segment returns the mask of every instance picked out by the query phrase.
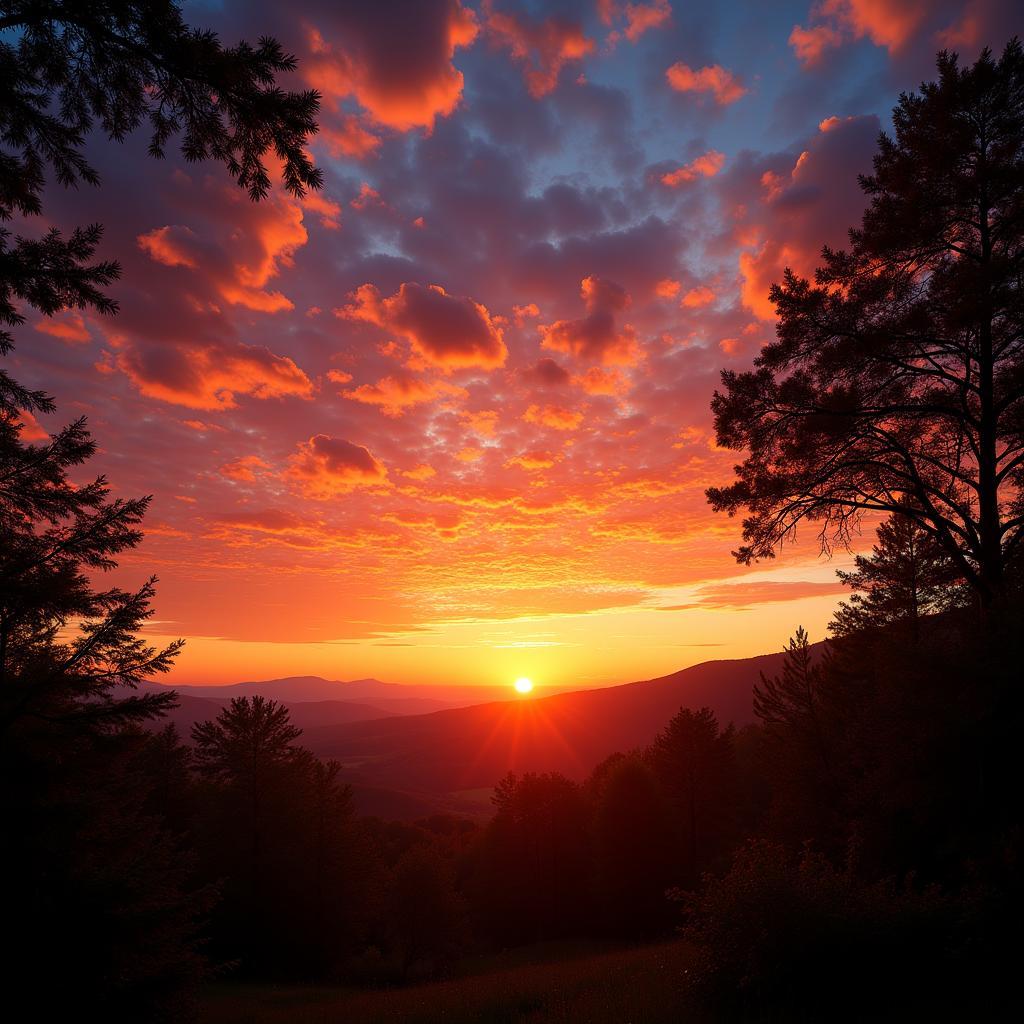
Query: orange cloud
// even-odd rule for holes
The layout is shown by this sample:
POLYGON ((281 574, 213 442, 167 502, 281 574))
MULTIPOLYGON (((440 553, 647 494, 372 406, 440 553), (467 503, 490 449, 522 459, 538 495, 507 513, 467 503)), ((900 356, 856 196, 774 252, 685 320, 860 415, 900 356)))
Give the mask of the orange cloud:
POLYGON ((541 406, 534 404, 529 406, 523 416, 524 421, 562 431, 568 431, 575 430, 583 420, 583 413, 559 406, 551 405, 541 406))
POLYGON ((381 462, 365 447, 340 438, 317 434, 300 444, 297 451, 290 457, 290 467, 287 475, 297 481, 308 497, 321 500, 365 486, 378 486, 386 483, 387 471, 381 462))
POLYGON ((56 316, 41 320, 34 324, 35 330, 72 343, 83 343, 91 340, 91 336, 80 313, 66 312, 56 316))
POLYGON ((537 23, 528 23, 514 15, 495 11, 491 3, 485 5, 487 30, 494 43, 507 49, 514 60, 524 66, 524 78, 531 96, 539 98, 553 91, 557 84, 561 70, 567 63, 580 60, 595 50, 594 41, 586 37, 581 26, 557 17, 548 18, 537 23))
POLYGON ((361 211, 374 206, 381 207, 386 206, 378 191, 370 186, 367 182, 362 182, 359 193, 350 203, 351 207, 361 211))
POLYGON ((721 170, 725 162, 725 155, 719 151, 711 150, 696 158, 692 161, 674 171, 662 175, 660 181, 666 186, 674 188, 682 184, 692 182, 702 177, 713 177, 721 170))
POLYGON ((397 24, 391 11, 368 4, 340 5, 334 14, 338 25, 338 41, 326 39, 317 26, 305 26, 310 52, 299 66, 311 86, 322 92, 327 110, 338 111, 343 100, 352 96, 376 123, 402 132, 419 127, 431 130, 437 117, 450 115, 460 103, 463 90, 463 75, 452 63, 456 50, 470 45, 478 34, 476 15, 458 0, 421 0, 405 7, 401 24, 397 24))
POLYGON ((716 297, 716 293, 710 288, 705 286, 700 286, 688 291, 681 300, 680 305, 684 308, 698 309, 708 305, 714 301, 716 297))
POLYGON ((581 282, 581 293, 587 312, 584 318, 573 320, 562 320, 540 327, 542 347, 605 363, 632 364, 639 358, 639 349, 634 329, 629 325, 617 328, 617 315, 630 307, 630 297, 619 285, 590 275, 581 282))
POLYGON ((748 91, 732 73, 719 65, 712 65, 694 70, 682 62, 678 62, 667 68, 666 77, 670 86, 677 91, 712 95, 716 103, 723 106, 734 103, 744 96, 748 91))
MULTIPOLYGON (((665 24, 671 18, 672 10, 669 0, 654 0, 648 3, 636 3, 628 2, 622 5, 614 0, 598 0, 598 13, 601 21, 610 27, 617 19, 622 18, 625 22, 621 34, 631 42, 635 42, 647 31, 665 24)), ((612 43, 620 37, 620 32, 615 30, 609 38, 612 43)))
POLYGON ((812 23, 809 27, 795 26, 790 35, 789 42, 798 60, 807 67, 820 63, 825 52, 846 42, 867 38, 875 45, 886 49, 891 53, 897 52, 916 35, 929 12, 928 0, 823 0, 811 10, 812 23))
POLYGON ((623 393, 629 389, 629 381, 619 369, 606 369, 599 367, 592 367, 584 374, 574 380, 588 395, 615 395, 623 393))
POLYGON ((739 256, 739 267, 741 278, 741 298, 744 305, 760 319, 771 320, 775 318, 775 309, 768 296, 772 284, 779 280, 782 267, 795 265, 799 261, 802 265, 803 259, 795 249, 775 242, 767 242, 754 252, 741 252, 739 256))
POLYGON ((394 295, 383 299, 375 286, 366 283, 353 293, 350 304, 334 311, 343 318, 371 323, 405 339, 416 353, 428 363, 448 371, 466 367, 495 368, 504 364, 507 354, 502 331, 485 307, 469 298, 449 295, 442 286, 404 283, 394 295))
POLYGON ((342 393, 345 398, 366 404, 379 406, 385 415, 395 418, 402 416, 409 407, 431 401, 441 396, 466 397, 465 389, 451 385, 443 381, 428 380, 407 376, 388 376, 373 384, 365 384, 342 393))
POLYGON ((665 298, 672 298, 678 293, 681 287, 681 283, 678 280, 666 279, 659 280, 655 286, 655 293, 658 297, 665 298))
POLYGON ((557 454, 541 450, 532 450, 520 454, 509 459, 505 463, 506 467, 517 466, 530 472, 546 469, 553 467, 559 458, 557 454))
POLYGON ((338 230, 341 226, 341 208, 339 204, 326 198, 322 194, 310 191, 302 201, 302 207, 318 214, 321 226, 329 230, 338 230))
MULTIPOLYGON (((169 267, 179 267, 202 272, 210 278, 221 298, 230 303, 256 311, 272 313, 292 309, 294 304, 279 291, 267 291, 265 286, 281 269, 292 265, 294 252, 308 240, 300 202, 278 195, 265 203, 245 209, 243 225, 234 227, 230 236, 219 246, 202 241, 191 228, 183 225, 165 225, 137 236, 137 245, 155 261, 169 267), (244 247, 238 244, 239 237, 244 238, 244 247)), ((336 205, 326 200, 307 198, 306 203, 323 217, 336 218, 340 211, 336 205)), ((238 206, 238 198, 233 192, 224 194, 225 202, 238 206)))
POLYGON ((329 152, 336 157, 348 157, 354 159, 364 159, 375 154, 381 145, 381 138, 366 128, 359 116, 352 114, 342 115, 331 123, 320 126, 316 139, 326 143, 329 152))
POLYGON ((18 424, 20 427, 20 436, 21 440, 27 442, 44 440, 48 440, 50 435, 30 411, 22 410, 18 418, 18 424))
POLYGON ((649 29, 660 27, 671 18, 672 11, 669 0, 655 0, 651 3, 626 3, 625 8, 626 27, 623 33, 629 41, 634 42, 649 29))
POLYGON ((832 28, 822 25, 805 28, 798 25, 792 29, 788 41, 796 57, 804 66, 809 67, 817 65, 827 51, 841 45, 843 38, 839 32, 832 28))
POLYGON ((304 524, 298 516, 282 510, 268 509, 255 512, 235 512, 220 514, 212 517, 214 522, 223 527, 231 527, 263 533, 278 534, 301 529, 304 524))
POLYGON ((708 584, 698 590, 695 603, 665 607, 659 610, 680 610, 696 608, 722 608, 739 609, 758 604, 791 601, 821 596, 846 593, 846 588, 839 580, 828 582, 802 581, 760 581, 708 584))
POLYGON ((254 455, 243 456, 221 466, 219 471, 226 478, 241 482, 254 482, 257 478, 257 474, 270 468, 264 460, 254 455))
POLYGON ((495 436, 499 415, 497 411, 491 410, 482 410, 473 412, 466 412, 462 414, 462 420, 466 425, 480 436, 489 437, 495 436))
POLYGON ((436 470, 428 464, 420 464, 412 469, 404 471, 402 475, 410 479, 421 481, 429 479, 436 475, 436 470))
POLYGON ((292 359, 274 354, 267 348, 239 343, 207 346, 187 345, 139 345, 119 339, 116 365, 127 375, 142 394, 192 409, 211 410, 236 408, 236 396, 245 395, 262 399, 290 397, 310 398, 313 389, 311 381, 292 359))

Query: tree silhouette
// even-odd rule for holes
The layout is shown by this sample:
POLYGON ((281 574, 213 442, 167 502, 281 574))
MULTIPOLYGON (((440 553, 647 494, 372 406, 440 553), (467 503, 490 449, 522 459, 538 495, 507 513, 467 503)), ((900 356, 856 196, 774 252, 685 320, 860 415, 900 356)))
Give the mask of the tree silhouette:
POLYGON ((173 702, 173 693, 124 696, 123 688, 135 688, 143 677, 168 671, 182 644, 180 640, 159 651, 136 635, 149 615, 155 577, 133 593, 117 588, 95 590, 90 574, 116 567, 115 556, 138 545, 142 536, 139 526, 150 499, 109 499, 109 487, 102 476, 85 485, 73 486, 67 472, 92 456, 96 448, 80 419, 41 446, 21 443, 19 425, 9 423, 0 437, 0 527, 6 540, 0 551, 0 729, 4 733, 25 720, 49 727, 56 740, 60 726, 98 728, 131 724, 163 713, 173 702))
POLYGON ((682 842, 685 882, 693 885, 721 850, 728 833, 734 798, 734 766, 733 730, 731 726, 722 731, 713 712, 705 707, 695 712, 687 708, 681 708, 654 741, 649 752, 651 762, 666 792, 674 804, 682 842))
MULTIPOLYGON (((181 136, 180 149, 188 162, 216 159, 255 201, 269 192, 268 158, 281 164, 284 187, 297 197, 321 186, 323 173, 313 166, 305 147, 315 130, 320 97, 315 91, 287 92, 276 85, 276 78, 297 64, 272 38, 225 48, 214 33, 188 28, 173 0, 25 0, 0 7, 0 31, 13 33, 0 48, 0 221, 40 215, 47 172, 62 186, 99 185, 99 176, 84 155, 85 136, 95 125, 112 141, 120 142, 146 122, 150 131, 149 154, 162 158, 172 137, 181 136)), ((14 238, 0 228, 0 324, 9 329, 25 322, 19 305, 28 305, 48 316, 74 306, 112 315, 118 307, 102 290, 121 274, 115 261, 92 262, 103 228, 95 224, 74 230, 67 239, 54 227, 40 239, 14 238)), ((0 418, 15 418, 18 410, 51 412, 53 403, 45 393, 27 391, 0 369, 0 418)), ((0 328, 0 356, 9 352, 14 340, 10 330, 0 328)))
POLYGON ((618 757, 605 766, 596 803, 593 841, 598 899, 604 910, 606 925, 613 934, 626 936, 651 935, 665 929, 672 909, 665 893, 678 878, 678 841, 667 799, 653 771, 639 756, 618 757))
POLYGON ((267 802, 272 789, 280 789, 283 782, 293 781, 298 769, 307 768, 313 760, 309 752, 294 744, 302 730, 290 725, 288 706, 258 696, 233 698, 215 720, 195 724, 192 729, 194 765, 199 773, 223 785, 245 808, 243 815, 247 844, 245 873, 248 877, 250 914, 260 917, 261 890, 265 883, 264 845, 267 828, 267 802))
POLYGON ((838 571, 839 579, 854 591, 848 602, 841 603, 833 618, 830 629, 836 637, 848 636, 870 628, 899 627, 916 643, 920 638, 922 619, 962 602, 964 596, 962 580, 955 564, 945 549, 911 517, 900 514, 892 516, 877 529, 877 539, 870 556, 856 555, 854 572, 838 571))
MULTIPOLYGON (((191 936, 208 900, 190 891, 190 860, 165 831, 151 741, 137 727, 170 707, 174 693, 130 693, 141 680, 169 669, 181 642, 157 650, 138 635, 150 613, 155 578, 136 591, 97 587, 93 577, 116 566, 117 555, 138 545, 149 498, 113 499, 104 477, 81 484, 74 473, 97 449, 81 419, 39 444, 24 443, 23 414, 54 411, 50 395, 25 388, 0 368, 0 799, 8 825, 0 842, 0 869, 8 881, 5 921, 19 940, 6 965, 31 995, 40 1019, 64 1019, 85 1011, 108 1021, 180 1020, 189 1015, 184 1001, 200 967, 191 936)), ((225 49, 212 34, 189 29, 170 0, 4 3, 0 15, 0 221, 40 216, 47 175, 65 187, 99 183, 84 154, 85 135, 95 127, 117 142, 148 120, 154 157, 179 133, 186 160, 216 159, 257 200, 270 188, 265 160, 282 163, 285 187, 297 196, 321 183, 303 148, 315 125, 317 94, 283 92, 273 80, 295 64, 273 40, 225 49)), ((117 262, 94 259, 102 228, 93 224, 64 235, 55 228, 32 240, 0 227, 0 356, 8 354, 27 307, 49 316, 74 306, 112 315, 118 306, 103 292, 121 273, 117 262)))
POLYGON ((786 745, 797 744, 811 750, 821 772, 830 775, 832 770, 832 758, 827 740, 822 703, 822 692, 825 673, 821 662, 815 659, 806 630, 799 626, 796 633, 787 644, 781 677, 766 677, 762 672, 760 685, 753 688, 753 709, 756 717, 762 722, 770 736, 783 734, 786 745))
POLYGON ((715 510, 749 510, 737 556, 742 563, 771 556, 804 519, 819 522, 822 548, 844 543, 865 511, 905 514, 946 550, 987 608, 1002 599, 1006 566, 1024 541, 1024 324, 1020 280, 1024 240, 1024 53, 1015 39, 996 62, 987 49, 972 67, 960 68, 956 56, 943 52, 938 57, 938 80, 902 97, 894 111, 895 137, 881 135, 872 175, 860 179, 870 204, 846 251, 824 249, 814 285, 788 270, 770 294, 778 313, 777 340, 763 348, 752 372, 725 371, 713 404, 719 445, 748 452, 732 485, 708 489, 715 510))

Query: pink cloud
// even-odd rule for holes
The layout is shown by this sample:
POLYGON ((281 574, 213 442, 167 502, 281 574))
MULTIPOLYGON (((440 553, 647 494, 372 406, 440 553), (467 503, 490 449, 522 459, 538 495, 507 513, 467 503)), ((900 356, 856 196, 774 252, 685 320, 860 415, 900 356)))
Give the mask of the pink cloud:
POLYGON ((703 94, 710 94, 718 105, 725 106, 736 102, 745 95, 748 91, 732 73, 719 65, 712 65, 694 69, 682 62, 678 62, 667 68, 666 77, 670 86, 676 91, 703 94))
POLYGON ((583 318, 572 320, 561 320, 540 327, 542 347, 605 363, 631 364, 638 360, 640 353, 635 331, 631 325, 618 326, 618 316, 630 306, 630 297, 619 285, 594 276, 583 278, 581 292, 587 312, 583 318))
POLYGON ((507 50, 515 61, 524 66, 524 77, 529 92, 535 98, 541 98, 555 89, 562 69, 566 64, 580 60, 595 50, 595 41, 586 37, 580 25, 557 17, 552 17, 534 22, 495 10, 492 3, 487 2, 485 6, 487 31, 494 44, 507 50))
POLYGON ((276 355, 265 347, 234 343, 199 345, 184 343, 173 346, 143 346, 121 337, 115 343, 117 348, 116 363, 143 395, 196 410, 213 410, 236 408, 238 396, 244 395, 262 399, 293 397, 308 398, 312 396, 312 382, 291 358, 276 355))
POLYGON ((463 398, 467 395, 465 389, 453 386, 443 381, 429 380, 403 375, 390 375, 372 384, 364 384, 342 393, 345 398, 366 404, 378 406, 384 414, 393 418, 400 417, 412 406, 434 401, 442 397, 463 398))
POLYGON ((725 155, 718 151, 710 150, 674 171, 661 175, 660 182, 668 187, 675 188, 702 178, 712 177, 720 172, 725 163, 725 155))
POLYGON ((387 471, 383 464, 364 446, 323 434, 316 434, 301 444, 291 457, 287 475, 297 482, 307 497, 322 500, 366 486, 379 486, 386 483, 387 471))
POLYGON ((472 367, 495 368, 504 364, 507 354, 502 331, 485 307, 472 299, 448 294, 443 287, 436 285, 425 286, 415 283, 404 283, 394 295, 383 298, 375 286, 366 283, 353 293, 349 304, 334 311, 342 318, 370 323, 406 340, 416 354, 429 364, 447 370, 472 367))
MULTIPOLYGON (((353 97, 372 120, 390 129, 432 128, 436 118, 450 115, 462 99, 463 75, 452 63, 457 50, 469 46, 479 33, 475 14, 458 0, 420 0, 403 8, 401 23, 396 25, 394 13, 383 6, 363 3, 335 5, 322 24, 306 24, 308 54, 299 67, 311 86, 321 91, 327 110, 338 111, 343 100, 353 97)), ((332 140, 362 156, 376 148, 365 131, 354 131, 352 123, 343 116, 332 130, 343 133, 332 140)))

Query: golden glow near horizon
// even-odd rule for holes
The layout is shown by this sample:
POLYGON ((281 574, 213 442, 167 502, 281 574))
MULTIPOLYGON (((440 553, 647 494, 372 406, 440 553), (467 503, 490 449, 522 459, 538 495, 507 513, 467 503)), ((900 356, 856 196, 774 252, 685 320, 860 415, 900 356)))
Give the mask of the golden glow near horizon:
POLYGON ((515 680, 514 685, 515 690, 521 695, 527 695, 531 693, 534 688, 533 682, 528 677, 520 677, 515 680))

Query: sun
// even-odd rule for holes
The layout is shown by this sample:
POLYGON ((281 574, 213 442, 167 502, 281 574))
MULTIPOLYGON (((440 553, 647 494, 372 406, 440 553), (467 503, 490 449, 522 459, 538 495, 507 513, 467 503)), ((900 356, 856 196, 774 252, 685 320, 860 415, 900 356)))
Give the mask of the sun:
POLYGON ((523 677, 519 677, 513 684, 516 691, 520 694, 524 695, 529 693, 533 690, 534 684, 529 678, 523 677))

